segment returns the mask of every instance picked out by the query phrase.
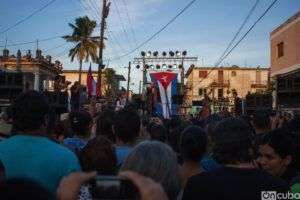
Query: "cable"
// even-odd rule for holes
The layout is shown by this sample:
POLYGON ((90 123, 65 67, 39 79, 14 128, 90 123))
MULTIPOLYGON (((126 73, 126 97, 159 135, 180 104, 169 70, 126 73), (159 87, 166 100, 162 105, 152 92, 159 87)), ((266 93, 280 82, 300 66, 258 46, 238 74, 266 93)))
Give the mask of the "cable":
POLYGON ((69 43, 65 42, 64 43, 49 49, 44 50, 44 52, 48 52, 53 50, 64 46, 68 44, 69 43))
POLYGON ((53 0, 49 2, 45 5, 35 11, 23 19, 17 22, 13 25, 0 32, 0 35, 7 32, 8 31, 22 23, 26 21, 32 17, 36 14, 43 10, 55 2, 57 0, 53 0))
MULTIPOLYGON (((23 45, 36 43, 38 41, 36 40, 32 41, 18 43, 16 43, 9 45, 5 45, 8 47, 14 46, 18 46, 23 45)), ((38 40, 39 42, 43 42, 56 39, 59 38, 61 38, 63 35, 59 36, 56 36, 43 39, 39 40, 38 40)), ((6 47, 4 46, 0 46, 1 47, 6 47)))
POLYGON ((96 5, 94 1, 93 0, 89 0, 90 3, 94 9, 95 12, 99 18, 100 19, 101 19, 100 14, 100 9, 99 7, 99 12, 96 5))
POLYGON ((163 31, 171 24, 180 16, 194 3, 195 3, 196 0, 192 0, 174 17, 166 24, 160 29, 151 36, 146 40, 140 44, 135 48, 127 53, 118 57, 117 57, 110 59, 111 61, 119 59, 127 56, 133 53, 140 48, 149 42, 153 39, 163 31))
POLYGON ((117 12, 121 25, 122 28, 125 35, 126 39, 130 45, 131 44, 132 44, 129 39, 129 36, 125 28, 124 23, 120 14, 119 9, 115 0, 113 0, 113 2, 117 12))
POLYGON ((125 0, 122 0, 123 3, 125 8, 126 15, 128 19, 129 25, 131 30, 131 34, 132 33, 135 45, 137 46, 138 42, 137 44, 137 40, 136 37, 135 32, 132 25, 131 18, 130 18, 128 9, 127 4, 125 0))
MULTIPOLYGON (((219 66, 217 64, 223 63, 222 62, 223 60, 227 58, 230 53, 238 46, 241 42, 250 32, 256 25, 268 12, 275 4, 278 0, 274 0, 270 5, 264 12, 254 23, 248 30, 240 39, 230 50, 221 60, 217 63, 216 64, 207 74, 206 77, 215 69, 219 66)), ((198 83, 199 84, 206 78, 202 78, 198 83)))
POLYGON ((231 46, 237 37, 240 33, 243 28, 249 19, 251 15, 252 15, 260 0, 256 0, 255 4, 252 7, 248 14, 244 20, 242 24, 239 28, 237 32, 235 34, 233 38, 229 43, 227 46, 227 47, 219 59, 217 63, 220 61, 227 52, 228 50, 231 46))
POLYGON ((117 45, 121 50, 121 51, 125 51, 125 50, 121 45, 119 41, 113 32, 113 30, 112 32, 108 26, 107 29, 107 30, 109 34, 112 38, 114 41, 115 39, 115 42, 117 45))

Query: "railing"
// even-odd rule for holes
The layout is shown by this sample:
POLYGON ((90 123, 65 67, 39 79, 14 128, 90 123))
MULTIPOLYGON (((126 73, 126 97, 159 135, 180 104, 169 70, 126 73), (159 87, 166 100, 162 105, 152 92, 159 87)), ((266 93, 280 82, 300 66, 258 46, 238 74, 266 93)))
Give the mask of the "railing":
POLYGON ((266 88, 268 85, 268 81, 252 81, 251 83, 251 87, 254 88, 266 88))
POLYGON ((229 80, 225 80, 221 81, 218 79, 214 79, 212 83, 209 85, 212 87, 229 87, 230 85, 230 81, 229 80))

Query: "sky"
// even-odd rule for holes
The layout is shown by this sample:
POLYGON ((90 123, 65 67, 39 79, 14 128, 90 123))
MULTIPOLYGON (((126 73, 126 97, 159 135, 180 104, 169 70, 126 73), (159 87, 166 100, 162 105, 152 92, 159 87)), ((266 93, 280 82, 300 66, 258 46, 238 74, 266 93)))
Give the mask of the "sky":
MULTIPOLYGON (((197 66, 213 66, 222 54, 254 4, 257 0, 198 0, 159 35, 141 48, 121 59, 113 59, 129 52, 156 32, 188 4, 191 0, 111 0, 110 13, 107 20, 107 28, 105 34, 107 38, 105 42, 104 58, 106 66, 114 68, 117 73, 127 77, 127 70, 128 62, 139 56, 141 51, 187 51, 189 56, 198 56, 198 62, 193 64, 197 66)), ((56 0, 47 8, 5 33, 0 35, 0 51, 2 51, 7 38, 7 45, 18 43, 45 39, 54 37, 56 38, 39 43, 39 48, 43 50, 43 54, 48 54, 62 62, 64 69, 78 69, 78 61, 70 62, 67 51, 72 47, 72 43, 66 43, 60 36, 67 35, 73 33, 67 23, 73 23, 77 17, 87 15, 99 23, 102 4, 102 0, 56 0)), ((300 10, 300 0, 279 0, 275 5, 231 54, 220 64, 225 66, 234 65, 252 67, 262 66, 269 67, 270 63, 269 35, 271 31, 300 10)), ((29 15, 49 2, 51 0, 1 0, 0 7, 0 33, 8 27, 29 15)), ((238 38, 245 32, 274 0, 260 0, 256 8, 238 38)), ((131 87, 134 91, 138 90, 139 82, 142 77, 142 72, 133 65, 131 80, 131 87)), ((31 44, 9 47, 10 52, 14 53, 19 49, 24 53, 30 48, 34 53, 38 44, 31 44)), ((98 26, 93 35, 97 35, 100 31, 98 26)), ((85 63, 83 68, 88 69, 89 63, 85 63)), ((93 69, 97 70, 97 64, 92 64, 93 69)), ((192 63, 186 63, 186 69, 192 63)), ((123 86, 127 85, 124 81, 123 86)))

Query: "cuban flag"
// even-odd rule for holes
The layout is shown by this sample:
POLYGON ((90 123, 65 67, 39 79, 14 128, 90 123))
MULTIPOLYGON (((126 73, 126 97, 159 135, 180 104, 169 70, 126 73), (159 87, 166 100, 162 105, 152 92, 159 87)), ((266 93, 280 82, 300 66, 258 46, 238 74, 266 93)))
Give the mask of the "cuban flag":
POLYGON ((177 73, 167 72, 156 72, 154 73, 150 73, 150 76, 152 81, 158 88, 159 90, 160 100, 161 101, 156 103, 155 107, 157 114, 162 116, 166 119, 170 119, 172 115, 176 115, 176 106, 172 101, 172 96, 176 95, 177 93, 177 78, 178 74, 177 73))
POLYGON ((97 84, 92 75, 91 65, 90 65, 87 76, 87 81, 86 79, 87 85, 86 83, 87 87, 87 91, 89 96, 98 96, 97 85, 97 84))

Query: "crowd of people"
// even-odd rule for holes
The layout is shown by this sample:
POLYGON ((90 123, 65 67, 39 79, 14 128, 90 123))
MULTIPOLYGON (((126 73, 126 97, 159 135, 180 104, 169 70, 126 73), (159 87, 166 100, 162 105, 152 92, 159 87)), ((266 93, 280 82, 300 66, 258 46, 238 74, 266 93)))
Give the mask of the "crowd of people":
POLYGON ((193 117, 174 116, 170 119, 163 119, 156 116, 140 115, 135 105, 129 103, 123 108, 115 108, 109 105, 103 105, 97 109, 93 101, 84 109, 75 109, 71 112, 63 114, 57 117, 42 94, 34 91, 29 91, 20 95, 14 102, 8 113, 0 120, 12 126, 11 133, 8 137, 3 137, 0 142, 0 199, 40 199, 79 200, 97 199, 99 195, 95 196, 93 181, 98 177, 108 175, 117 177, 121 180, 129 180, 136 189, 133 199, 150 200, 170 200, 227 199, 260 200, 269 190, 286 195, 292 195, 296 199, 300 199, 300 116, 281 116, 277 111, 258 110, 250 116, 207 112, 203 115, 193 117))

